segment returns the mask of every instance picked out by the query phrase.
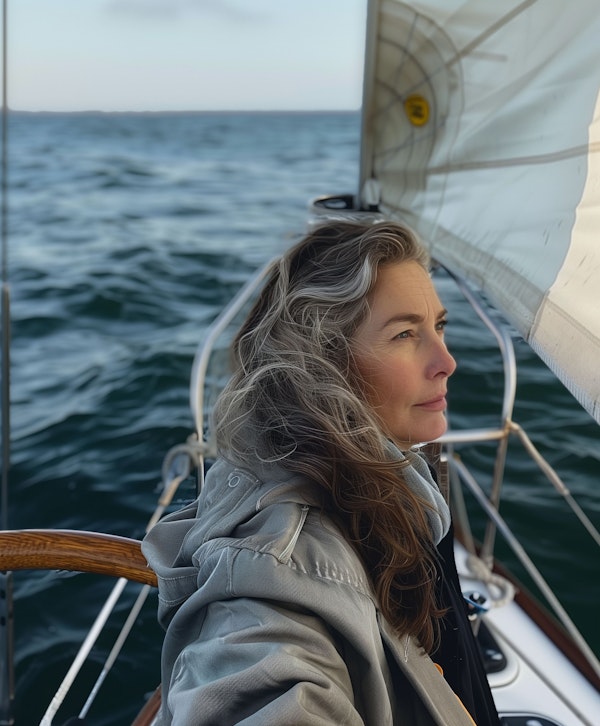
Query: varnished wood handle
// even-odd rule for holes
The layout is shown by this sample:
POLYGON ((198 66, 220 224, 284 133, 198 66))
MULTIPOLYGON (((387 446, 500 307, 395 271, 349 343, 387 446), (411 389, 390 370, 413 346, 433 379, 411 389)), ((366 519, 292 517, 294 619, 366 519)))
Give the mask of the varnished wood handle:
POLYGON ((9 530, 0 532, 0 570, 5 571, 32 569, 58 569, 81 572, 87 572, 119 577, 149 585, 156 586, 157 582, 156 576, 147 563, 141 551, 141 541, 103 533, 73 530, 9 530))

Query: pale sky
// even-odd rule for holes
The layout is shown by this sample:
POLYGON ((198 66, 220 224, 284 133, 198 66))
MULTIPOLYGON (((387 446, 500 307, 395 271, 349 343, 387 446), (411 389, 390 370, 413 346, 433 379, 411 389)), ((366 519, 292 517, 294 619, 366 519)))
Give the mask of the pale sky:
POLYGON ((299 110, 359 109, 361 101, 366 0, 8 0, 8 102, 10 109, 58 111, 95 110, 113 111, 208 110, 299 110))

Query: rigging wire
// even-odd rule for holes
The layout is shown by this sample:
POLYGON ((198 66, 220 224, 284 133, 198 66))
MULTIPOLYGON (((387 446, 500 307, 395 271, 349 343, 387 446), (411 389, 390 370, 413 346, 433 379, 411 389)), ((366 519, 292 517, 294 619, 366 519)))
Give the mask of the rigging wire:
MULTIPOLYGON (((114 609, 128 582, 126 578, 119 578, 113 587, 82 645, 41 720, 39 726, 51 726, 54 718, 66 697, 114 609)), ((201 453, 192 441, 174 447, 167 453, 163 467, 162 491, 155 509, 146 527, 146 532, 151 529, 171 502, 180 484, 190 476, 193 468, 197 466, 201 453)), ((143 605, 151 590, 150 586, 143 586, 130 612, 76 721, 82 723, 86 716, 135 623, 143 605)))
POLYGON ((2 104, 1 165, 1 180, 0 225, 1 247, 2 311, 2 487, 0 521, 1 529, 7 529, 8 521, 7 511, 8 499, 8 474, 10 459, 10 434, 9 365, 9 344, 10 340, 9 317, 8 256, 8 136, 7 75, 7 0, 3 0, 2 104))
MULTIPOLYGON (((7 30, 8 0, 2 0, 2 128, 1 138, 0 225, 1 265, 1 359, 1 450, 2 454, 0 504, 0 528, 8 529, 8 485, 10 461, 10 300, 8 280, 8 139, 7 64, 7 30)), ((0 573, 0 721, 1 726, 13 724, 14 678, 13 593, 12 572, 0 573)))

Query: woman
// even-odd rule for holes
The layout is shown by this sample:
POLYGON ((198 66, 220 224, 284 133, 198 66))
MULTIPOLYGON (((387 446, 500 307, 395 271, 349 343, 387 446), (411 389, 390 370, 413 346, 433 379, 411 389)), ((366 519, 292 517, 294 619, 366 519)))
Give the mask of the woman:
POLYGON ((167 631, 163 651, 163 724, 350 724, 485 725, 498 723, 479 655, 464 612, 453 561, 449 510, 416 444, 438 438, 445 430, 446 385, 456 366, 443 341, 447 316, 429 278, 427 254, 400 224, 334 221, 313 230, 277 264, 233 344, 235 372, 216 405, 215 422, 220 458, 210 469, 199 501, 157 523, 145 540, 144 552, 159 577, 159 616, 167 631))

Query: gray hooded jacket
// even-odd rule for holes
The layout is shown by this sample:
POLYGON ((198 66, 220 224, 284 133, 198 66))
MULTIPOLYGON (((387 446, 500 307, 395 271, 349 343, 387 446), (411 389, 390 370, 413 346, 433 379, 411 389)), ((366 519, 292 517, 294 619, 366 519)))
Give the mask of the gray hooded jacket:
POLYGON ((258 465, 242 470, 221 459, 211 467, 199 500, 160 521, 146 536, 142 551, 159 578, 159 620, 167 630, 162 653, 163 700, 159 723, 182 726, 243 724, 248 726, 325 725, 474 726, 471 719, 427 654, 410 638, 399 639, 382 616, 362 561, 334 524, 319 510, 311 483, 274 465, 258 465))

